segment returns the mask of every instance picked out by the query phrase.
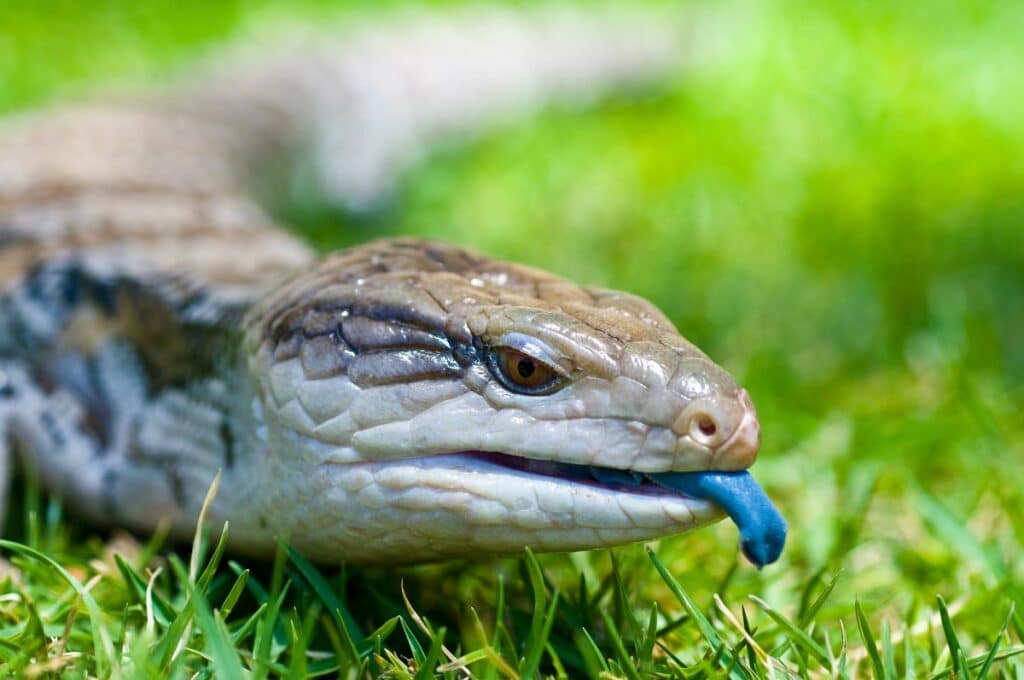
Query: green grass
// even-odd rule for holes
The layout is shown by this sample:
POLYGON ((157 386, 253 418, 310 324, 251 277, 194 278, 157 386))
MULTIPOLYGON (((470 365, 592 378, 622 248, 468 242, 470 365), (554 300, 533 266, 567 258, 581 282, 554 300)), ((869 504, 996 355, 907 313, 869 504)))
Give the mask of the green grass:
MULTIPOLYGON (((1016 611, 1024 578, 1024 268, 1024 95, 1019 76, 1024 5, 1010 1, 887 3, 782 1, 767 7, 752 1, 725 5, 720 49, 696 72, 648 96, 610 102, 588 112, 553 112, 496 131, 468 147, 441 153, 407 177, 395 210, 375 220, 333 220, 307 215, 298 226, 327 249, 379 234, 408 233, 441 237, 581 280, 631 290, 655 301, 698 343, 745 382, 759 405, 766 440, 756 472, 791 523, 790 542, 780 563, 759 572, 737 559, 735 529, 727 523, 645 547, 394 570, 317 569, 284 550, 273 564, 231 560, 209 543, 190 570, 190 551, 96 533, 67 521, 56 501, 27 486, 12 525, 0 582, 0 664, 12 674, 258 677, 323 673, 343 676, 464 677, 463 665, 478 677, 988 677, 1024 676, 1024 617, 1016 611)), ((18 108, 80 92, 115 79, 142 80, 173 70, 220 40, 282 18, 320 17, 335 11, 327 2, 87 3, 8 1, 0 11, 0 108, 18 108)))

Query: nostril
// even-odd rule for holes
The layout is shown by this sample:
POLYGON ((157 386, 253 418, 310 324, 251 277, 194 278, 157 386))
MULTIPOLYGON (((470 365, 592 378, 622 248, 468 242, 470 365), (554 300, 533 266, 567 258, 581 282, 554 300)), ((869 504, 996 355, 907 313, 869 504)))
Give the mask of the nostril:
POLYGON ((718 421, 709 413, 703 411, 693 415, 690 424, 690 436, 697 442, 706 446, 714 446, 718 440, 719 428, 718 421))
POLYGON ((717 432, 717 426, 713 419, 708 414, 701 414, 697 419, 697 426, 700 432, 707 437, 713 437, 717 432))

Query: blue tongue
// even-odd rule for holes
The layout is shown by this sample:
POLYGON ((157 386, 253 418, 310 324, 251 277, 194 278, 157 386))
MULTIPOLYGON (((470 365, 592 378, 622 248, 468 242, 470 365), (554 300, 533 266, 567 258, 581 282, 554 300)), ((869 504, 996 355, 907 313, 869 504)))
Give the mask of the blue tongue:
POLYGON ((787 529, 785 521, 762 489, 747 471, 726 472, 704 471, 698 472, 647 474, 648 479, 659 485, 699 499, 709 500, 722 508, 739 528, 741 550, 753 564, 760 568, 777 560, 781 554, 785 541, 787 529))

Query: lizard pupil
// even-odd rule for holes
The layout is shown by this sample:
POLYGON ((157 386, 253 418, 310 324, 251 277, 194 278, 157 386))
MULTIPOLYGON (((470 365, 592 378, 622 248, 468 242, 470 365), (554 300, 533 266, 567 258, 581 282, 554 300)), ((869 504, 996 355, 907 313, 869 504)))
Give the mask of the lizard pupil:
POLYGON ((535 395, 548 394, 558 389, 564 382, 561 375, 542 361, 517 350, 506 347, 499 347, 490 351, 487 356, 488 364, 492 373, 505 388, 518 393, 535 395))

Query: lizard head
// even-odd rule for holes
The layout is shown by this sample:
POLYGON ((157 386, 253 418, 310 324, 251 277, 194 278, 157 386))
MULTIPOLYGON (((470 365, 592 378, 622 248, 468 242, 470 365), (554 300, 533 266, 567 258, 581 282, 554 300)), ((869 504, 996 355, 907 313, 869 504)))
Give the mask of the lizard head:
POLYGON ((581 287, 537 270, 499 262, 438 242, 401 240, 372 243, 335 255, 276 290, 250 316, 247 326, 250 366, 267 431, 268 460, 275 480, 303 488, 292 496, 306 499, 287 521, 293 542, 314 556, 362 561, 398 561, 513 552, 527 545, 539 550, 581 549, 648 539, 682 531, 722 517, 718 504, 663 487, 659 474, 743 470, 753 463, 759 447, 759 425, 750 397, 733 378, 681 335, 654 305, 626 293, 581 287), (365 547, 373 534, 374 553, 365 547))

